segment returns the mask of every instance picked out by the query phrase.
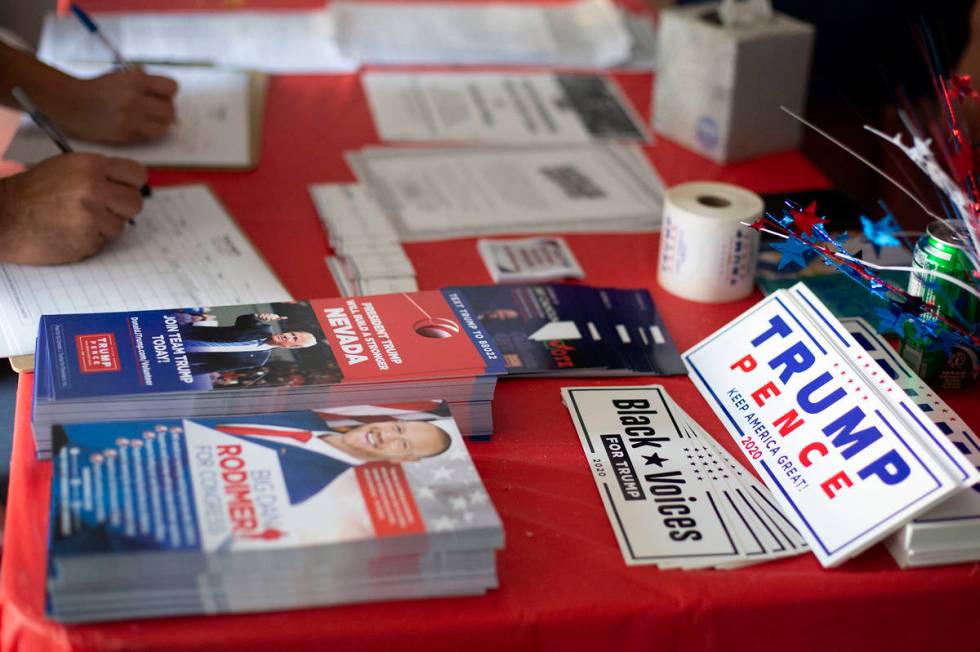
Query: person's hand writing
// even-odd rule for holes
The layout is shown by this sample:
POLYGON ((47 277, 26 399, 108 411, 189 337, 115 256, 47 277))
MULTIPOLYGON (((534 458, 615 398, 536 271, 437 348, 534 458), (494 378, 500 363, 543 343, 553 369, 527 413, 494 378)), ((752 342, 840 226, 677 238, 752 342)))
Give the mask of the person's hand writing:
POLYGON ((110 239, 122 232, 128 221, 139 213, 143 204, 139 189, 147 180, 147 171, 142 165, 130 160, 81 153, 60 155, 46 160, 25 172, 0 180, 0 261, 37 265, 75 262, 94 255, 110 239))
POLYGON ((147 74, 138 69, 116 71, 90 80, 72 80, 62 94, 59 102, 49 102, 43 107, 54 122, 70 136, 84 140, 118 145, 138 143, 162 138, 176 119, 174 100, 178 87, 176 82, 166 77, 147 74))

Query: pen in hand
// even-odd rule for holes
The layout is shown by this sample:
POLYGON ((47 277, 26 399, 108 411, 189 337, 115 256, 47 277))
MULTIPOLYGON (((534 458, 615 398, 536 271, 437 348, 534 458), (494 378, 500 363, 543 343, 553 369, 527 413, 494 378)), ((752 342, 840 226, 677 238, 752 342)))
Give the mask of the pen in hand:
POLYGON ((95 20, 76 3, 70 3, 70 10, 89 32, 100 40, 113 56, 114 63, 122 69, 131 69, 132 67, 123 57, 119 51, 108 39, 99 28, 95 20))
MULTIPOLYGON (((64 134, 57 127, 33 102, 24 90, 19 86, 13 88, 11 92, 14 98, 25 112, 29 115, 35 124, 51 139, 61 152, 66 154, 74 151, 64 134)), ((139 190, 144 198, 152 197, 152 193, 149 183, 144 183, 139 190)), ((130 224, 135 224, 134 220, 129 220, 130 224)))

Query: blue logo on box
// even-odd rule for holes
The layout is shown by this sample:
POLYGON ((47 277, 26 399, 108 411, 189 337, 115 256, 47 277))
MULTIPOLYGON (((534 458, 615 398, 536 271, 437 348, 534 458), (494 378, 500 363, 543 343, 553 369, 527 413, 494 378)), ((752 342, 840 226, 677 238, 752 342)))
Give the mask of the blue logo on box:
POLYGON ((696 127, 696 134, 697 142, 706 149, 713 150, 718 144, 720 139, 718 122, 710 116, 701 116, 698 121, 696 127))

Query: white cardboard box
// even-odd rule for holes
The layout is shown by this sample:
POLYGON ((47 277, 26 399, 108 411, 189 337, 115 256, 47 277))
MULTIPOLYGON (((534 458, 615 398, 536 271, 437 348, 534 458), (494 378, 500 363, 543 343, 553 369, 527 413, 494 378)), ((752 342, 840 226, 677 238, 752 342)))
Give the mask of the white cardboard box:
POLYGON ((653 117, 654 128, 666 136, 720 163, 724 163, 797 147, 801 134, 801 124, 778 109, 781 104, 801 114, 804 106, 815 30, 811 25, 776 12, 771 20, 747 27, 724 27, 718 18, 718 3, 705 3, 692 6, 662 10, 660 22, 660 68, 656 77, 653 117))

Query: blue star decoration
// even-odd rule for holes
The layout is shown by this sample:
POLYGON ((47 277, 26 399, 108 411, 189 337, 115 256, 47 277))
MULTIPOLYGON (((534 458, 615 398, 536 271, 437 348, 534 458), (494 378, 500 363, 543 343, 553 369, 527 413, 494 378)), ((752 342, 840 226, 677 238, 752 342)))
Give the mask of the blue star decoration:
POLYGON ((957 332, 947 329, 939 329, 935 334, 935 336, 928 349, 929 351, 937 350, 941 350, 947 357, 951 355, 955 347, 964 343, 964 337, 957 332))
POLYGON ((927 322, 920 318, 911 321, 914 329, 916 338, 922 340, 936 340, 938 330, 935 324, 927 322))
POLYGON ((892 304, 887 308, 875 308, 874 310, 878 317, 879 321, 877 329, 879 333, 884 334, 891 332, 904 336, 904 328, 905 322, 915 319, 915 315, 906 312, 896 305, 892 304))
POLYGON ((797 238, 790 238, 785 241, 771 244, 772 249, 780 252, 781 256, 777 266, 777 270, 781 270, 787 265, 791 263, 799 265, 802 269, 807 263, 804 254, 810 250, 806 244, 797 238))
POLYGON ((901 246, 901 242, 898 239, 895 234, 900 231, 900 226, 895 220, 892 214, 886 209, 885 215, 879 220, 875 221, 863 215, 859 216, 861 221, 864 234, 866 238, 872 245, 876 255, 880 255, 881 248, 885 246, 901 246))

